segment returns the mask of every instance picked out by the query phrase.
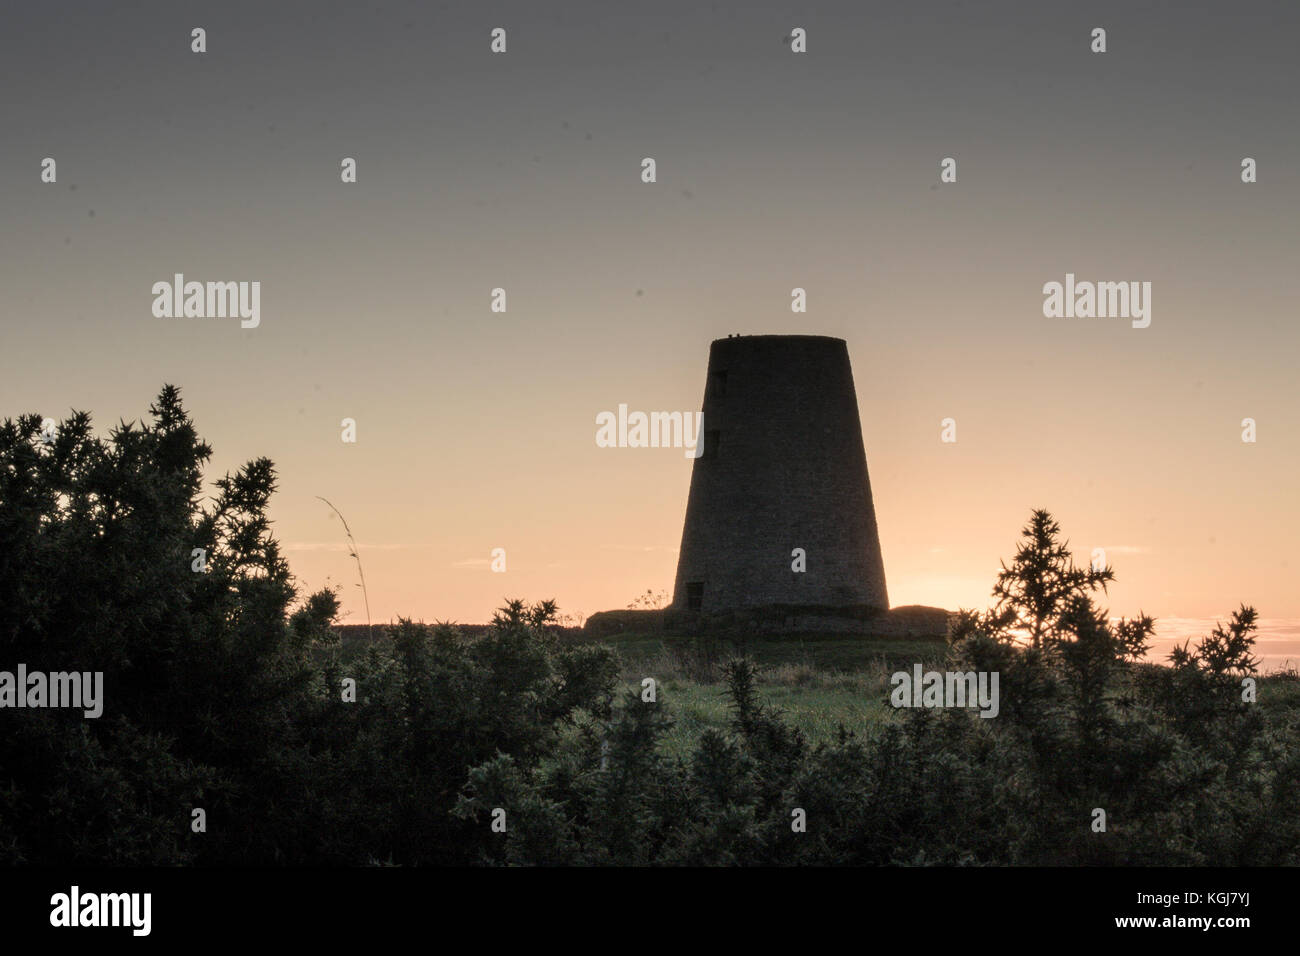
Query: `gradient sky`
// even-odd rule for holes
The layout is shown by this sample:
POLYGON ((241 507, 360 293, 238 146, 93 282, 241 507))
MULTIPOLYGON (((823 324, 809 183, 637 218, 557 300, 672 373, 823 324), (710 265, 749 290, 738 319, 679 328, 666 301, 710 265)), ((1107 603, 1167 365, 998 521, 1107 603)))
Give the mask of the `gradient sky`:
POLYGON ((1056 513, 1081 560, 1103 546, 1118 574, 1110 608, 1171 618, 1221 617, 1246 600, 1268 620, 1300 618, 1294 546, 1299 531, 1296 290, 1300 133, 1295 104, 1299 10, 1294 3, 664 3, 571 3, 169 4, 24 5, 0 17, 0 278, 0 415, 90 410, 101 427, 142 415, 163 382, 176 383, 215 454, 211 478, 261 454, 278 463, 275 527, 303 587, 342 584, 349 622, 365 621, 341 529, 318 494, 342 509, 361 544, 373 616, 484 621, 505 596, 556 597, 564 610, 590 613, 672 585, 692 462, 677 450, 596 448, 595 414, 606 409, 698 410, 710 340, 732 333, 816 333, 846 338, 854 368, 891 602, 980 607, 1033 506, 1056 513), (190 279, 261 281, 261 327, 243 331, 235 319, 155 319, 150 286, 178 271, 190 279), (1070 272, 1082 279, 1152 282, 1152 326, 1135 331, 1125 319, 1044 319, 1042 286, 1070 272), (808 30, 808 54, 793 55, 782 39, 797 25, 808 30), (939 185, 939 161, 957 158, 958 183, 939 185), (488 52, 494 26, 508 29, 508 54, 488 52), (1089 52, 1092 27, 1108 29, 1108 53, 1089 52), (357 184, 338 181, 343 156, 358 160, 357 184), (808 290, 808 314, 790 313, 792 287, 808 290), (192 27, 208 30, 208 53, 189 52, 192 27), (1259 182, 1239 182, 1243 156, 1258 160, 1259 182), (341 418, 358 420, 358 443, 340 442, 341 418), (643 156, 657 159, 658 183, 639 181, 643 156), (492 548, 507 548, 508 572, 487 569, 492 548), (44 156, 58 160, 58 183, 39 181, 44 156), (508 313, 489 312, 495 286, 508 290, 508 313), (957 444, 939 442, 944 417, 957 420, 957 444), (1258 443, 1239 440, 1245 416, 1258 421, 1258 443))

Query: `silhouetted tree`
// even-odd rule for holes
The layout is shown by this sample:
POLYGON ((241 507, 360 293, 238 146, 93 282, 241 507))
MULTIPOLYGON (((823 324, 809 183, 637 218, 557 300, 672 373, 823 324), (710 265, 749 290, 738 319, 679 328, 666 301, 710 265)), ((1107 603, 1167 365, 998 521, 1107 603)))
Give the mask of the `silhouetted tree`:
POLYGON ((1059 540, 1060 526, 1046 510, 1036 509, 1022 532, 1022 539, 1010 566, 1003 563, 992 593, 997 601, 988 621, 998 635, 1008 637, 1023 631, 1033 647, 1038 648, 1063 637, 1062 620, 1074 597, 1087 595, 1114 580, 1111 568, 1076 567, 1066 542, 1059 540))

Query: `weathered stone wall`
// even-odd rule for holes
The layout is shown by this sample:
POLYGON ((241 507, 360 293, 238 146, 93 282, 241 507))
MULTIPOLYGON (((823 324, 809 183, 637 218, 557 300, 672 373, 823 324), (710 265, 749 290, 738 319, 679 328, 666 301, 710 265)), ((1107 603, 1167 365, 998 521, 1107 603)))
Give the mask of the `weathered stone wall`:
POLYGON ((761 335, 722 339, 712 342, 703 408, 704 454, 694 462, 672 607, 685 610, 691 603, 690 583, 702 584, 702 611, 778 604, 889 607, 851 366, 845 341, 830 337, 761 335), (806 551, 806 571, 798 574, 791 569, 793 548, 806 551))

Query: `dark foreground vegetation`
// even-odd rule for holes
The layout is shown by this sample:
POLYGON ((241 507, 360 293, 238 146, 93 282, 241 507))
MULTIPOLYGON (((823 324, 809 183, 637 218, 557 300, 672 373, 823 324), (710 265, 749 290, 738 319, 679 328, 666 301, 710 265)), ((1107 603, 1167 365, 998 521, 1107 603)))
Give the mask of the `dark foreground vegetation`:
POLYGON ((814 741, 765 701, 751 659, 703 660, 725 680, 730 709, 725 725, 705 727, 682 748, 666 747, 676 712, 665 682, 652 701, 612 648, 562 639, 553 603, 508 602, 484 634, 401 621, 355 654, 339 646, 334 593, 298 596, 265 514, 275 483, 271 462, 261 459, 218 481, 212 501, 203 500, 202 469, 210 454, 169 387, 143 424, 122 424, 101 440, 81 413, 44 436, 34 415, 0 425, 0 669, 104 671, 104 715, 88 720, 75 710, 0 710, 0 860, 7 863, 590 864, 1294 864, 1300 861, 1300 757, 1293 681, 1261 678, 1252 702, 1254 609, 1243 607, 1198 645, 1177 650, 1168 667, 1135 663, 1153 629, 1149 618, 1113 623, 1095 601, 1112 572, 1075 567, 1049 514, 1034 512, 1013 561, 998 575, 991 611, 961 614, 945 652, 947 669, 999 672, 1001 708, 993 720, 966 709, 906 709, 887 721, 847 726, 814 741), (205 551, 205 569, 194 571, 194 549, 205 551), (196 833, 194 809, 205 811, 206 828, 196 833))

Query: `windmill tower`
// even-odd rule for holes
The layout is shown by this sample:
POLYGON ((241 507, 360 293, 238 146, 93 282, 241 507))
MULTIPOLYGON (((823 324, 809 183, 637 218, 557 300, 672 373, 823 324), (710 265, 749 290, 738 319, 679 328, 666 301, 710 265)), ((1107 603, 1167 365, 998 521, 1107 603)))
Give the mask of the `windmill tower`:
POLYGON ((694 462, 672 605, 674 609, 708 611, 779 604, 809 606, 889 608, 883 566, 850 361, 843 339, 803 335, 757 335, 715 340, 711 345, 703 410, 703 452, 694 462), (797 571, 797 549, 803 549, 806 570, 797 571))

